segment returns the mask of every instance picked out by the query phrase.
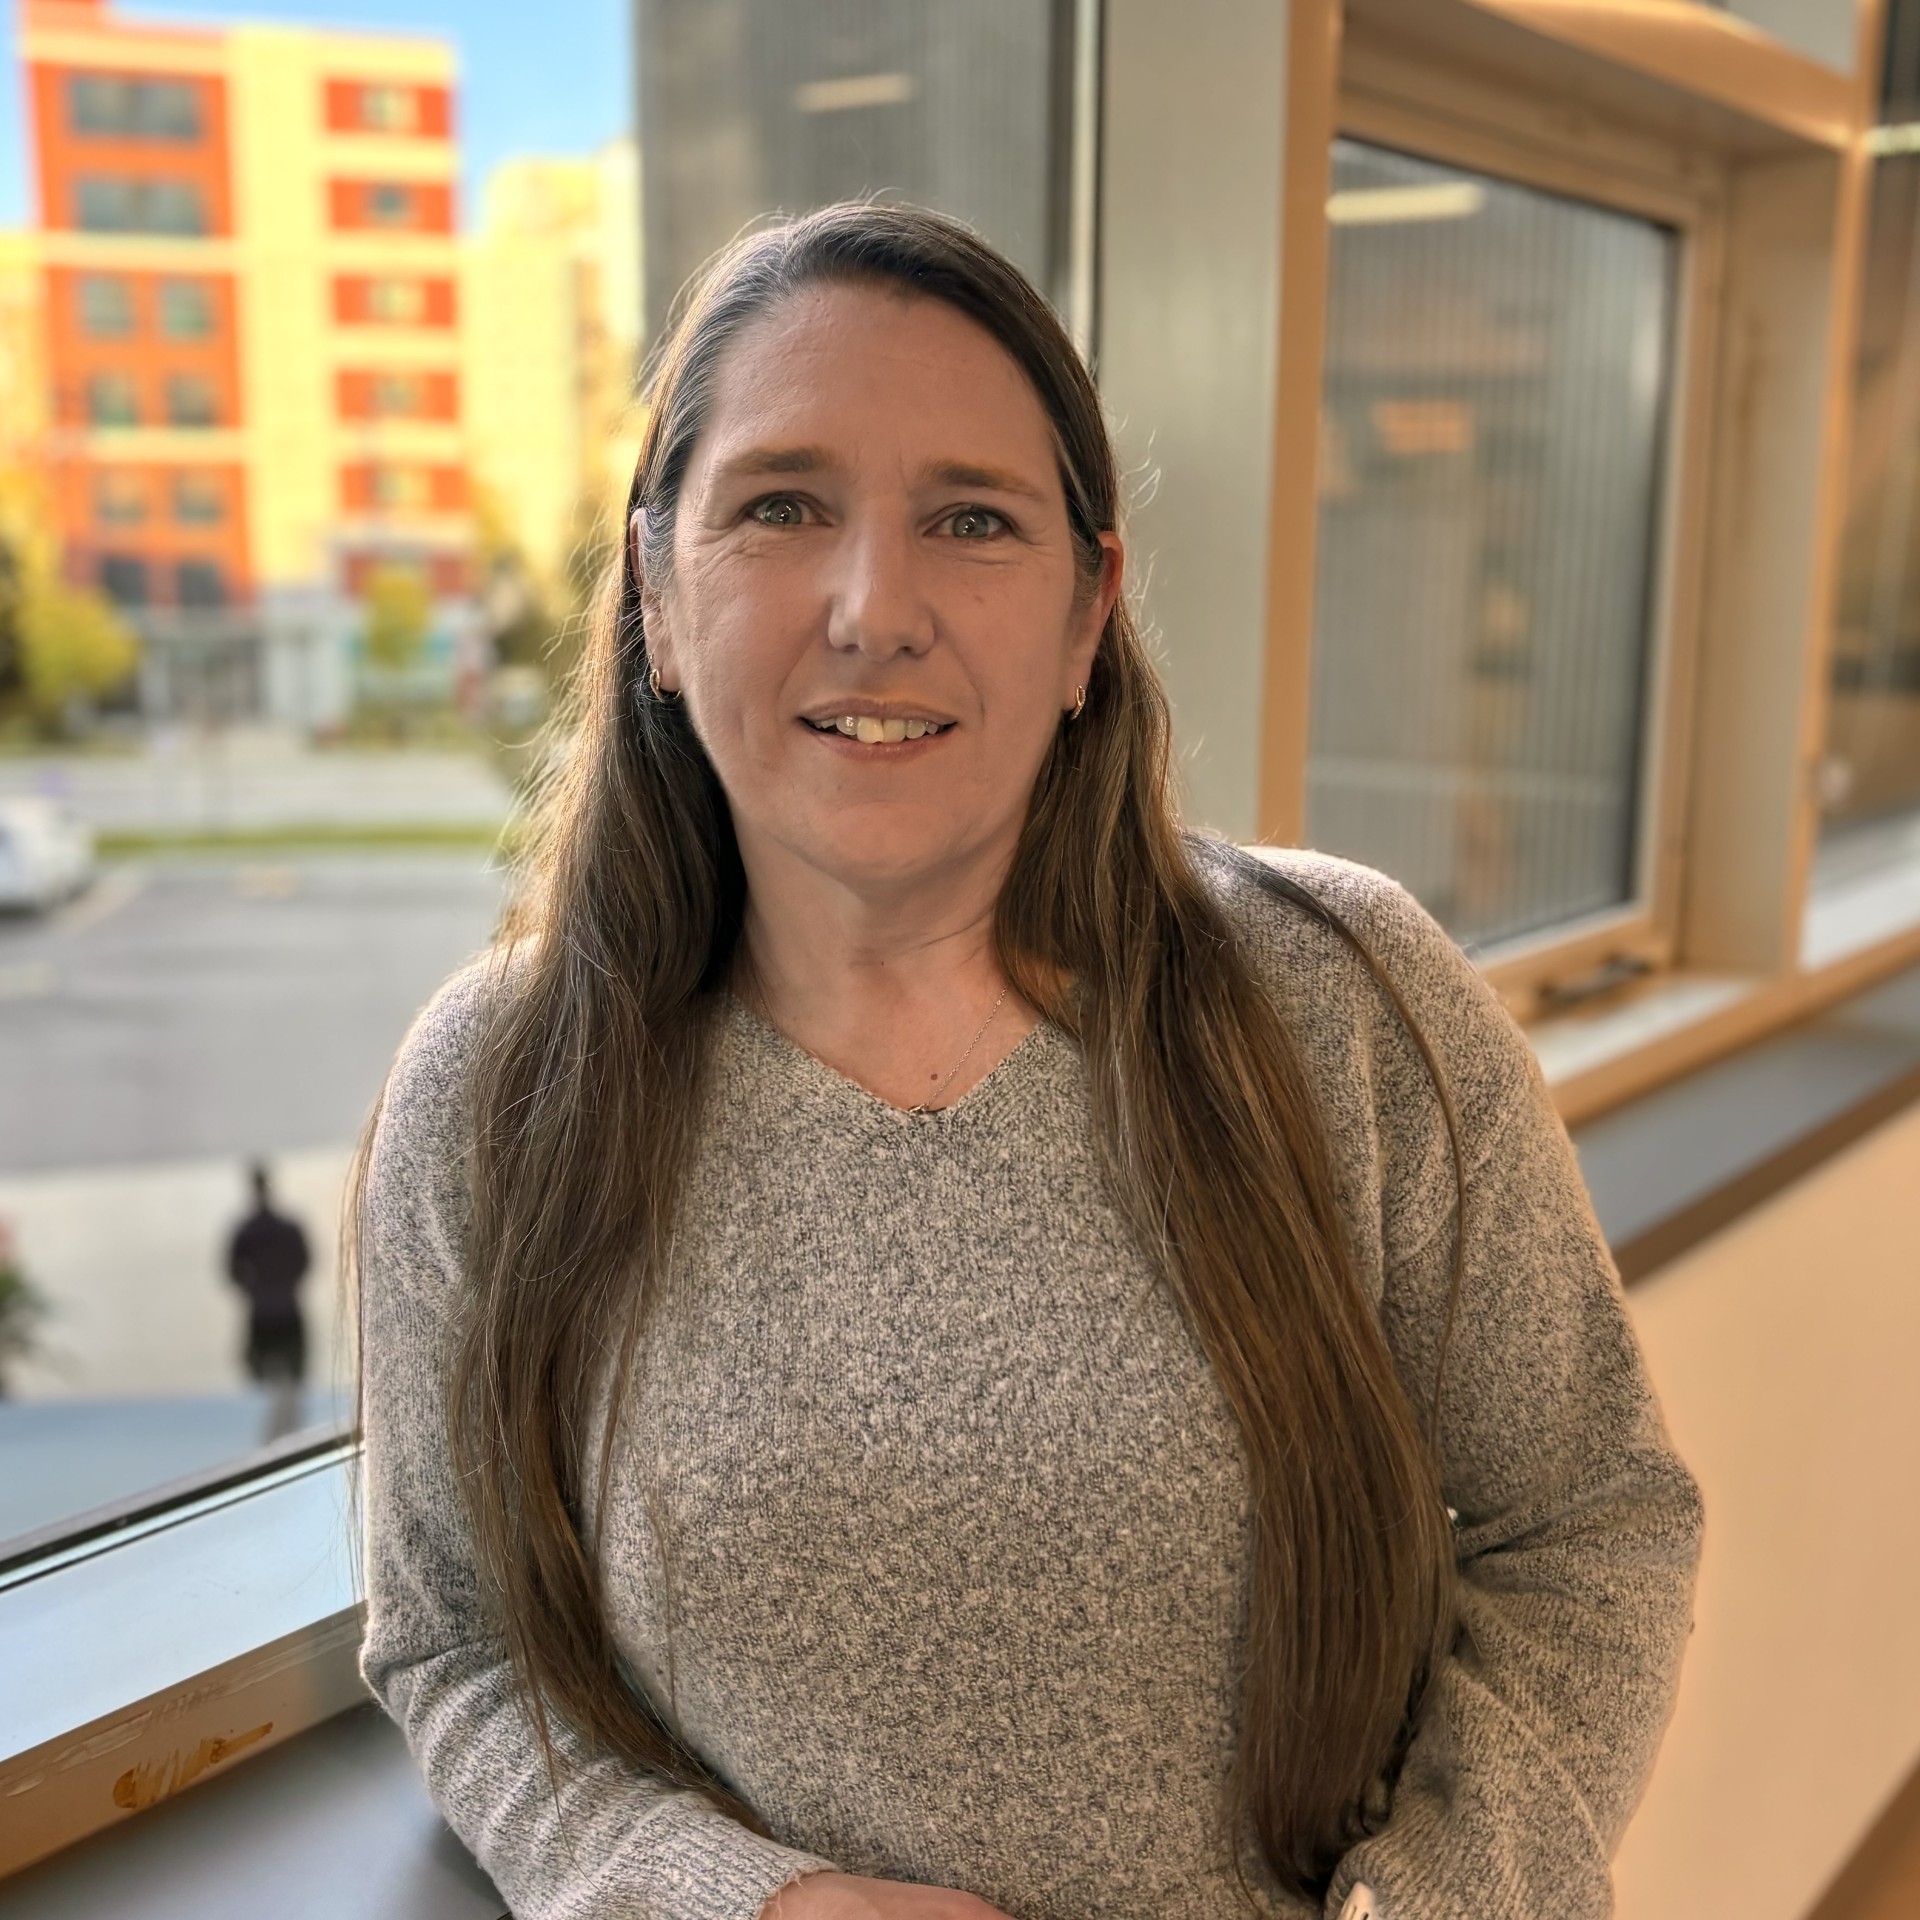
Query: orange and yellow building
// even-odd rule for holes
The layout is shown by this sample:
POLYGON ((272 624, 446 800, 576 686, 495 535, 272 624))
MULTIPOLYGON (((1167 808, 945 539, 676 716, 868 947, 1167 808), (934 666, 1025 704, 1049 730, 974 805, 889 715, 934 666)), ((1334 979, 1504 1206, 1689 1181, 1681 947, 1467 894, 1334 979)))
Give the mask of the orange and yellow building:
POLYGON ((294 720, 325 718, 349 700, 351 601, 376 565, 418 570, 440 602, 458 604, 471 591, 474 537, 464 431, 454 53, 443 41, 263 24, 213 30, 118 18, 104 0, 25 0, 20 32, 37 163, 48 395, 44 458, 66 570, 134 610, 156 655, 220 648, 259 679, 252 705, 294 720))

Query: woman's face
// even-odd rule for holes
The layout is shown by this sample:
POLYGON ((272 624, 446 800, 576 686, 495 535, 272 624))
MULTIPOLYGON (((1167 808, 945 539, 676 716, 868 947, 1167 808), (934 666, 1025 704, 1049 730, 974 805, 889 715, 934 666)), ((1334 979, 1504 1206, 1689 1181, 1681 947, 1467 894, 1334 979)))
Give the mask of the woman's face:
POLYGON ((1120 542, 1105 534, 1105 574, 1090 594, 1078 575, 1050 423, 1024 374, 989 334, 942 302, 862 287, 819 287, 796 294, 759 319, 729 348, 679 499, 670 579, 647 587, 648 644, 664 687, 678 690, 727 793, 748 874, 784 856, 863 893, 897 891, 1010 857, 1044 753, 1089 668, 1120 581, 1120 542))

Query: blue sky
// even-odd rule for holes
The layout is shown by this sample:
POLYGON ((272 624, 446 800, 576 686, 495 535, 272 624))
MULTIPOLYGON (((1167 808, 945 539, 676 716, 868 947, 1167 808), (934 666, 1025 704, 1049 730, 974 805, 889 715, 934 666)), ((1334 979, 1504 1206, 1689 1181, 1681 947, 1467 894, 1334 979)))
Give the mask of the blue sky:
MULTIPOLYGON (((119 0, 115 11, 133 17, 219 22, 246 18, 441 34, 455 42, 461 66, 460 125, 466 171, 465 207, 472 209, 476 185, 498 159, 515 152, 585 152, 631 125, 631 0, 389 0, 210 0, 185 0, 178 6, 159 0, 119 0)), ((24 225, 29 217, 29 179, 16 48, 17 0, 0 0, 0 54, 8 68, 0 98, 0 227, 24 225)))

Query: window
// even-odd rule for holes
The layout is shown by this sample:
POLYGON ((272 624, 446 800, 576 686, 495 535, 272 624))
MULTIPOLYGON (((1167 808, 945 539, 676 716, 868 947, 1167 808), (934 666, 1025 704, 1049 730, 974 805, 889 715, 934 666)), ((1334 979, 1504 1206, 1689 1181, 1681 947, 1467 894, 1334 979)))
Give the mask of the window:
POLYGON ((109 554, 101 556, 98 565, 99 587, 113 602, 122 607, 139 608, 147 605, 149 596, 147 564, 142 560, 131 556, 109 554))
POLYGON ((175 475, 172 487, 172 514, 177 524, 194 526, 217 524, 225 517, 225 503, 222 485, 216 475, 186 471, 175 475))
POLYGON ((204 339, 215 330, 213 288, 204 280, 166 279, 159 286, 159 309, 160 331, 165 338, 180 340, 204 339))
POLYGON ((1016 0, 977 0, 965 8, 900 6, 889 0, 842 0, 830 10, 767 6, 763 0, 653 0, 636 14, 646 192, 646 307, 654 331, 677 290, 709 255, 772 206, 798 211, 874 191, 937 207, 965 218, 1008 253, 1065 312, 1074 313, 1073 124, 1061 93, 1077 54, 1073 8, 1016 0))
POLYGON ((208 231, 203 193, 195 183, 179 180, 87 176, 77 182, 76 223, 85 232, 130 232, 187 236, 198 236, 208 231))
POLYGON ((417 224, 415 194, 410 186, 394 183, 377 183, 367 189, 364 201, 368 219, 373 224, 385 226, 408 226, 417 224))
POLYGON ((413 417, 425 412, 425 382, 423 376, 413 373, 384 373, 373 376, 370 385, 370 409, 373 414, 384 417, 413 417))
POLYGON ((177 602, 181 607, 191 609, 209 609, 225 606, 228 598, 221 570, 215 563, 203 560, 185 560, 175 566, 175 588, 177 602))
POLYGON ((370 317, 378 321, 395 324, 418 324, 426 315, 425 283, 416 279, 384 277, 371 280, 367 287, 367 309, 370 317))
POLYGON ((392 85, 363 85, 357 91, 357 124, 367 130, 404 133, 415 131, 420 118, 418 89, 410 86, 392 85))
POLYGON ((120 338, 130 336, 136 328, 131 284, 123 277, 116 275, 86 274, 77 281, 80 332, 91 338, 120 338))
POLYGON ((1643 757, 1676 251, 1674 235, 1656 223, 1348 139, 1333 157, 1307 824, 1312 843, 1392 872, 1463 942, 1493 944, 1629 906, 1638 894, 1643 757))
POLYGON ((68 82, 69 122, 74 133, 106 137, 182 141, 196 140, 203 129, 199 89, 192 81, 75 74, 68 82))
POLYGON ((177 427, 203 428, 215 426, 219 419, 218 397, 213 383, 203 376, 192 374, 176 374, 169 377, 166 384, 168 423, 177 427))
POLYGON ((140 423, 140 409, 137 390, 132 376, 122 372, 100 372, 89 377, 86 389, 87 417, 89 424, 102 427, 131 426, 140 423))
POLYGON ((143 479, 136 474, 109 470, 96 476, 94 499, 95 520, 104 525, 131 525, 144 521, 147 514, 147 491, 143 479))

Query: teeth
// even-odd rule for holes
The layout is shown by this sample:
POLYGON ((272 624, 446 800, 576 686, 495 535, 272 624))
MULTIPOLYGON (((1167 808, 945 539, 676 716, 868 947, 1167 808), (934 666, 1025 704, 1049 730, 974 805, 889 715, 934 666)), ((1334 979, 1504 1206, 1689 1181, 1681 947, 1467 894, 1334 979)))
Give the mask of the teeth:
POLYGON ((866 744, 895 743, 935 736, 943 730, 942 724, 922 719, 881 718, 876 716, 848 714, 813 723, 822 731, 835 731, 844 737, 855 738, 866 744))

